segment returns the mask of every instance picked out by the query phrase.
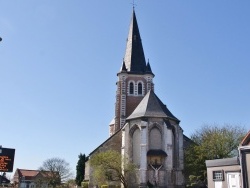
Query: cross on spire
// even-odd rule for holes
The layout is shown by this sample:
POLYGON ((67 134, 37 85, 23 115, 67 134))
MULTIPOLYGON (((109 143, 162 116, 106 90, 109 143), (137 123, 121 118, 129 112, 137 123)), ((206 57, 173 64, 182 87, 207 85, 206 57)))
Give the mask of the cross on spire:
POLYGON ((132 1, 133 9, 134 9, 136 5, 135 2, 135 0, 132 1))

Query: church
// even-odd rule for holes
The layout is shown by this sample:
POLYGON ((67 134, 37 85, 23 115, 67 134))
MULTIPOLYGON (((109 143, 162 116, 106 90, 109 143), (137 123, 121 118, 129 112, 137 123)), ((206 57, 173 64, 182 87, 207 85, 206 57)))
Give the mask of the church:
MULTIPOLYGON (((172 114, 165 104, 158 98, 154 91, 154 75, 149 62, 146 62, 138 25, 134 9, 133 8, 132 17, 130 24, 125 53, 120 70, 117 74, 115 110, 115 116, 109 126, 109 131, 110 137, 88 155, 90 159, 96 153, 112 149, 117 151, 132 161, 137 167, 136 174, 138 178, 135 182, 130 182, 130 187, 139 187, 146 188, 149 184, 155 186, 165 188, 165 187, 172 188, 185 187, 184 168, 184 149, 189 140, 183 133, 183 131, 179 124, 180 120, 172 114)), ((93 170, 87 160, 85 170, 85 180, 89 182, 89 187, 95 187, 91 174, 93 170)))

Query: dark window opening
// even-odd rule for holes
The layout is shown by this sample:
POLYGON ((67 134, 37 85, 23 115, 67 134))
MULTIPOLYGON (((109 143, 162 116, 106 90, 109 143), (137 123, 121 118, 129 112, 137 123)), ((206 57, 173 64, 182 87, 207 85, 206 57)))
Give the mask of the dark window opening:
POLYGON ((134 94, 134 84, 131 82, 129 85, 129 94, 134 94))
POLYGON ((224 180, 223 171, 221 170, 219 171, 213 171, 213 180, 216 181, 223 181, 224 180))
POLYGON ((140 82, 138 85, 138 95, 142 95, 142 84, 140 82))

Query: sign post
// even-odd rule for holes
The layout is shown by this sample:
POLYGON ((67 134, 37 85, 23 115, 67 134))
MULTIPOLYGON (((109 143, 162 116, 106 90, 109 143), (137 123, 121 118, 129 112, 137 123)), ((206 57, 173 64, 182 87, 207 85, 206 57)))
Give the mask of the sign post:
MULTIPOLYGON (((3 172, 1 176, 0 174, 0 185, 2 185, 2 180, 3 172)), ((0 145, 0 156, 2 153, 2 145, 0 145)))
POLYGON ((0 185, 2 185, 3 174, 5 174, 7 172, 13 172, 14 159, 15 153, 15 149, 7 148, 3 148, 0 144, 0 172, 3 172, 1 176, 0 174, 0 185))

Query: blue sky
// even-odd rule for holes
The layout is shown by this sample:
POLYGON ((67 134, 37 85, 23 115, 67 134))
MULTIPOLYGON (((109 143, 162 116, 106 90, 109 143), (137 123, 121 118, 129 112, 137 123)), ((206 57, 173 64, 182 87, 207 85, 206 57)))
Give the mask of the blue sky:
MULTIPOLYGON (((16 149, 14 168, 36 169, 41 166, 43 161, 52 157, 61 157, 70 163, 73 173, 80 153, 88 154, 109 137, 108 125, 114 116, 115 95, 117 78, 116 74, 120 68, 125 51, 126 41, 132 10, 131 1, 111 0, 70 0, 40 0, 36 1, 32 0, 12 1, 0 0, 0 35, 3 39, 0 46, 0 144, 4 147, 16 149)), ((143 44, 145 56, 149 60, 154 74, 155 92, 175 116, 180 119, 184 133, 188 136, 204 124, 225 123, 244 126, 250 130, 250 24, 250 0, 211 0, 207 1, 203 0, 137 0, 135 9, 143 44)))

